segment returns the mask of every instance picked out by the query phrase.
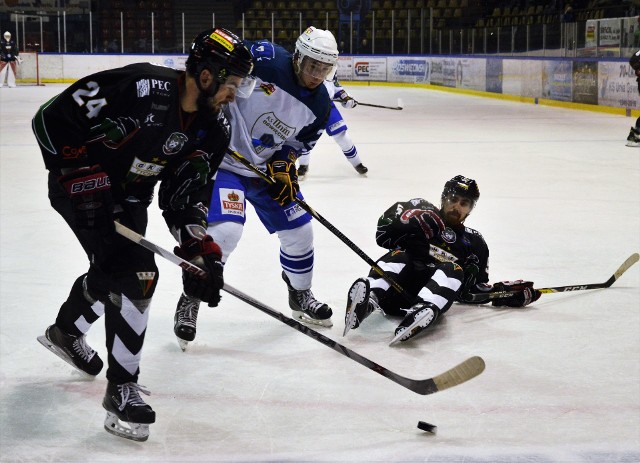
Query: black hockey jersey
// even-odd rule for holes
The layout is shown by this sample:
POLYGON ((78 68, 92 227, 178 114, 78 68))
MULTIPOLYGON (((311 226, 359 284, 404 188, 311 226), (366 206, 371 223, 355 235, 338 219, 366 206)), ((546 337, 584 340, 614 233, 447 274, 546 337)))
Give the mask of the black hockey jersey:
POLYGON ((67 168, 100 165, 110 178, 113 197, 116 202, 129 201, 149 205, 153 197, 155 185, 159 182, 159 204, 170 226, 185 225, 184 220, 195 220, 206 227, 206 213, 210 198, 214 175, 227 149, 230 137, 230 127, 222 112, 204 114, 200 112, 184 113, 180 106, 180 87, 185 78, 184 72, 147 63, 139 63, 90 75, 78 81, 42 106, 33 119, 33 130, 40 145, 46 167, 53 172, 60 173, 67 168))
POLYGON ((480 284, 489 282, 488 269, 489 251, 486 243, 479 232, 463 225, 456 227, 447 226, 441 234, 427 241, 424 233, 416 221, 402 222, 400 218, 403 212, 410 209, 433 210, 439 212, 438 207, 420 197, 404 202, 398 202, 385 211, 378 221, 376 236, 376 241, 378 245, 390 250, 401 249, 411 254, 414 258, 422 261, 429 266, 435 266, 439 262, 449 261, 457 263, 464 269, 474 263, 478 269, 475 282, 480 284))
POLYGON ((18 57, 19 53, 18 48, 16 43, 13 39, 5 40, 4 38, 0 38, 0 60, 2 61, 9 62, 16 61, 18 57))

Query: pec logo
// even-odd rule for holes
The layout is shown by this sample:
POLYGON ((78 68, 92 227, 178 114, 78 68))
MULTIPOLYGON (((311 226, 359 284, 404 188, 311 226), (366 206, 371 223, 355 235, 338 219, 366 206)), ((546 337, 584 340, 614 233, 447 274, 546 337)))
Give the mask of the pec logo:
POLYGON ((151 88, 160 90, 165 91, 169 91, 170 89, 170 83, 167 81, 163 81, 155 79, 151 79, 150 81, 151 85, 151 88))
POLYGON ((369 63, 367 62, 357 62, 359 63, 355 63, 354 67, 356 75, 361 76, 368 76, 369 74, 369 63))

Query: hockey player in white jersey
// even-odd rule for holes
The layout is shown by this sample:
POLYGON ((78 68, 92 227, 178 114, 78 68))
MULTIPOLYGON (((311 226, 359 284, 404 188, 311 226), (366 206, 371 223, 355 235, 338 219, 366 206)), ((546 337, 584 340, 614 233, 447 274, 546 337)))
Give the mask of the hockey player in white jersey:
MULTIPOLYGON (((357 101, 351 97, 348 93, 341 85, 336 76, 331 80, 325 80, 324 84, 333 100, 331 104, 332 108, 326 127, 327 134, 339 145, 347 159, 359 174, 364 175, 368 172, 368 168, 364 166, 359 156, 358 152, 352 139, 348 132, 348 128, 341 114, 333 102, 339 100, 341 104, 344 108, 353 108, 357 105, 357 101)), ((310 153, 305 151, 301 153, 299 160, 298 176, 302 177, 306 175, 309 169, 310 157, 310 153)))
MULTIPOLYGON (((331 99, 323 82, 335 74, 338 58, 337 44, 331 32, 310 27, 297 39, 293 56, 283 48, 268 41, 244 41, 254 57, 255 87, 247 98, 240 96, 225 109, 232 127, 231 148, 276 180, 276 184, 271 185, 229 155, 225 156, 216 177, 208 219, 208 232, 221 247, 223 263, 227 260, 240 240, 246 218, 246 201, 251 203, 262 223, 270 233, 277 233, 280 243, 280 260, 283 278, 289 290, 289 304, 295 318, 307 323, 332 327, 332 310, 328 305, 317 300, 311 291, 314 260, 313 234, 310 215, 294 201, 294 197, 303 198, 299 190, 296 162, 300 152, 311 150, 323 132, 329 116, 331 99)), ((174 331, 182 347, 195 338, 199 301, 183 294, 176 308, 174 331)), ((260 278, 249 273, 246 280, 260 278)))

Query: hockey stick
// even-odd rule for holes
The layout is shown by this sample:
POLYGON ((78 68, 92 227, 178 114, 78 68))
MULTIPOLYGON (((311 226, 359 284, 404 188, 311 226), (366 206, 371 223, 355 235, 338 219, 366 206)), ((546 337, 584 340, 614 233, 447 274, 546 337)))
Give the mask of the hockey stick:
MULTIPOLYGON (((638 253, 634 253, 626 259, 623 263, 606 282, 602 283, 562 286, 543 288, 537 288, 542 294, 574 291, 608 288, 628 270, 632 266, 638 261, 640 257, 638 253)), ((501 292, 492 292, 485 294, 470 294, 471 298, 469 302, 486 302, 493 299, 511 296, 517 293, 517 291, 503 291, 501 292)))
MULTIPOLYGON (((463 383, 481 374, 485 368, 485 364, 482 358, 478 356, 471 357, 452 368, 434 377, 420 380, 410 379, 393 372, 344 346, 323 335, 303 324, 284 315, 225 283, 223 290, 241 300, 343 355, 406 388, 418 394, 426 395, 435 393, 463 383)), ((176 264, 185 270, 202 277, 206 276, 206 272, 195 265, 185 260, 149 241, 141 235, 115 221, 117 233, 176 264)))
MULTIPOLYGON (((339 230, 312 208, 302 199, 295 197, 294 200, 299 206, 310 214, 351 249, 368 264, 399 293, 408 301, 412 302, 415 298, 410 296, 402 287, 362 250, 339 230)), ((227 153, 270 184, 274 184, 275 180, 252 163, 239 153, 228 148, 227 153)))
MULTIPOLYGON (((398 105, 394 107, 395 106, 391 106, 379 105, 375 104, 363 103, 359 101, 356 101, 357 105, 361 105, 362 106, 378 108, 396 110, 402 110, 403 108, 400 98, 398 101, 398 105)), ((341 102, 343 101, 339 99, 335 99, 334 102, 341 102)))

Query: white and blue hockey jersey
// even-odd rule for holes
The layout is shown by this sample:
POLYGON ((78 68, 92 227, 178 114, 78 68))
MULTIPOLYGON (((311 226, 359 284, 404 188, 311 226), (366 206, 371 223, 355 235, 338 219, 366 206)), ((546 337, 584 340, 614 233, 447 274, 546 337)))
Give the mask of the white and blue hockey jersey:
MULTIPOLYGON (((324 84, 313 90, 306 89, 299 84, 293 68, 292 55, 283 48, 268 41, 264 40, 255 42, 245 41, 254 58, 255 66, 253 74, 256 78, 256 84, 250 98, 237 98, 235 102, 229 104, 225 110, 232 127, 230 148, 238 152, 252 163, 262 169, 266 169, 266 163, 285 145, 294 148, 298 153, 311 150, 324 131, 331 108, 331 99, 324 84)), ((245 176, 254 177, 258 176, 227 154, 220 168, 245 176)))

